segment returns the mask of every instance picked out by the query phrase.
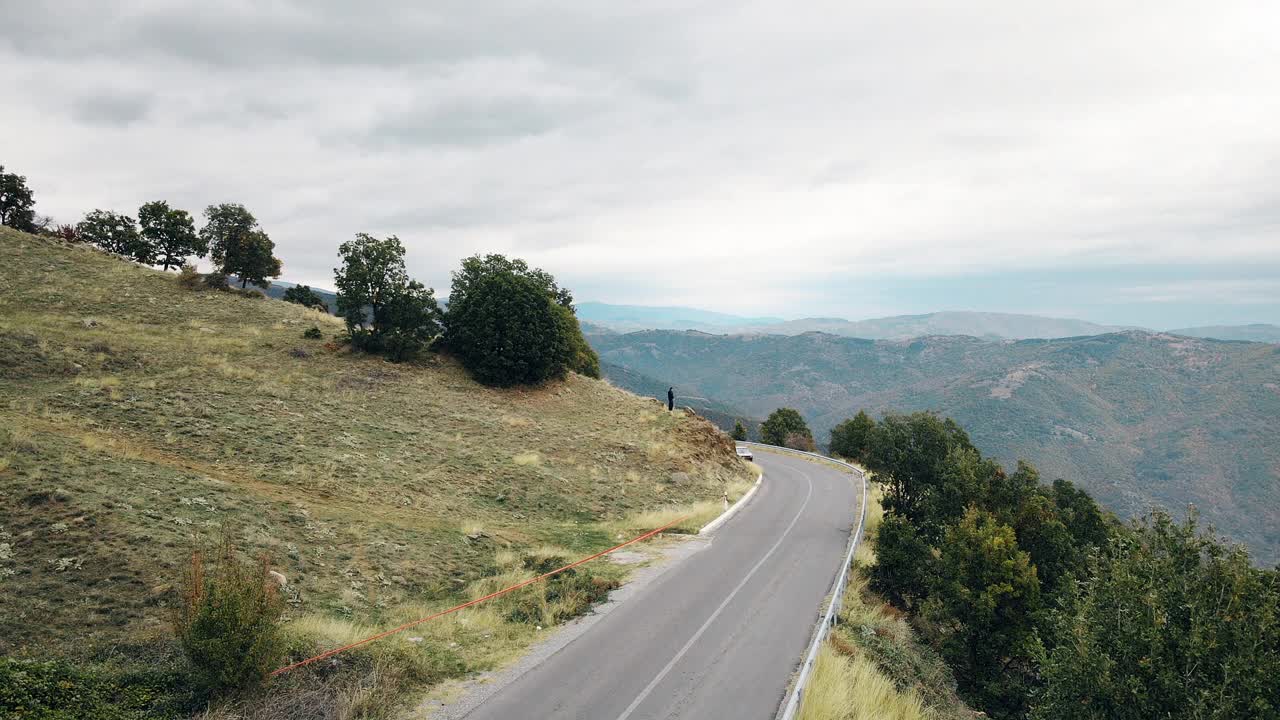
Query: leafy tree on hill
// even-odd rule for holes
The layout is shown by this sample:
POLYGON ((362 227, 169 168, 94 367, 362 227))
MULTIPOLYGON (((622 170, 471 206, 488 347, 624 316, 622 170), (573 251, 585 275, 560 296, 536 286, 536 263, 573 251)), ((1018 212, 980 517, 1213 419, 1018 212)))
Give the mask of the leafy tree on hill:
POLYGON ((286 289, 282 297, 284 301, 323 311, 328 313, 328 307, 320 296, 311 288, 307 285, 298 285, 286 289))
POLYGON ((361 232, 354 240, 343 243, 339 249, 343 267, 335 269, 338 314, 344 318, 352 345, 367 352, 385 353, 394 360, 408 359, 439 334, 441 314, 432 290, 408 278, 404 261, 405 249, 396 236, 379 239, 361 232))
POLYGON ((34 222, 34 200, 33 193, 27 185, 25 177, 14 173, 4 173, 4 166, 0 164, 0 224, 25 232, 34 232, 36 228, 34 222))
POLYGON ((855 417, 844 421, 831 430, 830 450, 834 454, 855 460, 860 462, 864 460, 869 436, 875 427, 875 422, 864 410, 860 410, 855 417))
POLYGON ((1149 519, 1114 537, 1106 551, 1097 555, 1091 577, 1075 592, 1067 593, 1061 609, 1052 614, 1051 648, 1042 667, 1045 686, 1032 717, 1038 720, 1074 720, 1078 718, 1106 718, 1119 720, 1217 718, 1280 718, 1280 572, 1252 567, 1243 547, 1226 545, 1198 527, 1195 515, 1180 523, 1157 511, 1149 519))
POLYGON ((181 267, 189 256, 202 257, 208 250, 207 242, 195 232, 193 218, 184 210, 170 208, 166 201, 153 201, 140 206, 138 215, 142 237, 153 250, 155 263, 162 265, 164 270, 181 267))
POLYGON ((747 440, 747 433, 746 429, 740 420, 735 420, 735 424, 731 436, 734 441, 743 441, 747 440))
POLYGON ((468 257, 454 274, 446 319, 445 342, 479 381, 497 386, 538 383, 559 376, 570 370, 595 377, 599 377, 599 361, 594 351, 585 343, 572 308, 572 296, 567 290, 559 287, 551 275, 539 269, 532 269, 522 260, 496 255, 468 257))
POLYGON ((919 524, 921 530, 933 536, 939 528, 927 516, 926 503, 930 495, 941 487, 942 469, 950 452, 955 448, 972 449, 968 436, 953 420, 940 418, 932 413, 916 413, 906 416, 889 414, 875 425, 864 460, 865 464, 875 475, 875 480, 885 486, 886 492, 883 502, 886 511, 899 514, 919 524))
POLYGON ((991 514, 974 508, 946 532, 930 596, 921 614, 935 628, 944 656, 954 668, 963 696, 978 699, 978 706, 994 717, 1020 717, 1025 713, 1034 676, 1034 661, 1040 649, 1033 620, 1040 607, 1040 582, 1030 556, 1019 548, 1013 528, 1003 524, 991 514))
POLYGON ((787 446, 788 436, 795 435, 805 436, 812 440, 812 435, 807 425, 799 412, 791 408, 778 408, 770 414, 761 426, 761 438, 764 443, 777 446, 787 446))
POLYGON ((155 257, 154 247, 140 234, 133 218, 110 211, 96 209, 86 214, 83 220, 76 225, 76 233, 83 241, 88 242, 106 251, 123 256, 144 264, 153 264, 155 257))
POLYGON ((211 258, 223 274, 237 276, 241 281, 242 289, 250 283, 266 288, 269 283, 268 278, 280 276, 281 270, 281 261, 273 255, 274 245, 265 232, 259 228, 255 217, 242 205, 230 203, 208 206, 205 211, 206 223, 200 232, 200 238, 207 246, 211 258))

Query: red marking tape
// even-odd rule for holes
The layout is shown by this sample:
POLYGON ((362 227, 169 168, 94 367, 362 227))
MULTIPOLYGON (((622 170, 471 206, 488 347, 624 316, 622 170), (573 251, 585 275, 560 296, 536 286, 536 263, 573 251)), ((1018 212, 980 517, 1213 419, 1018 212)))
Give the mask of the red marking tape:
POLYGON ((322 653, 275 670, 270 675, 274 677, 352 649, 398 633, 415 626, 481 603, 546 579, 557 574, 581 565, 622 548, 649 538, 687 519, 690 516, 684 516, 672 522, 618 545, 530 579, 467 602, 341 647, 335 648, 322 653))

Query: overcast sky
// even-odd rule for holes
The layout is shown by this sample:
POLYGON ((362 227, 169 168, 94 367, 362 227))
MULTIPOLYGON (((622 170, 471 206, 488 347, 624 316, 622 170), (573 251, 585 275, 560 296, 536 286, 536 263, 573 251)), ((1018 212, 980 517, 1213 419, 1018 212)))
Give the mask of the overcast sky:
POLYGON ((27 176, 42 213, 67 222, 96 207, 132 212, 145 200, 164 199, 195 212, 212 202, 241 202, 257 215, 284 261, 284 279, 330 288, 337 246, 358 231, 402 238, 412 274, 447 295, 450 269, 473 252, 513 253, 553 272, 582 300, 692 306, 749 314, 863 317, 944 309, 1033 312, 1160 327, 1219 322, 1280 322, 1280 8, 1275 0, 840 2, 490 2, 285 0, 92 2, 0 0, 0 71, 6 98, 0 117, 0 165, 27 176))

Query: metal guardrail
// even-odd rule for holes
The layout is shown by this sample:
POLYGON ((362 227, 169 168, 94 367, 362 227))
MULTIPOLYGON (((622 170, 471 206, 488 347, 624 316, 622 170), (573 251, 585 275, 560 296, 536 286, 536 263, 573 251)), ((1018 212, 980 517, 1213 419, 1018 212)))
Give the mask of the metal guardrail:
POLYGON ((836 624, 847 584, 854 554, 862 538, 867 504, 867 484, 865 473, 855 466, 823 455, 760 443, 741 441, 736 444, 766 448, 771 451, 811 457, 848 468, 862 481, 862 502, 857 526, 851 538, 848 551, 831 591, 831 600, 815 632, 791 692, 778 720, 794 720, 800 709, 805 689, 823 643, 826 639, 831 627, 836 624))

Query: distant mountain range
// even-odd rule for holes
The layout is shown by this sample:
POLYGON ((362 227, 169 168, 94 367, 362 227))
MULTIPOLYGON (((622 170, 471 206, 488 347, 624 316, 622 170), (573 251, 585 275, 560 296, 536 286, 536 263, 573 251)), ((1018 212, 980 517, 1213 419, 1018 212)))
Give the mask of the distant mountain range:
POLYGON ((1218 529, 1251 546, 1259 563, 1276 563, 1280 554, 1280 345, 1231 342, 1135 331, 1053 340, 984 340, 971 337, 933 336, 904 341, 856 339, 818 333, 798 335, 716 335, 699 332, 649 331, 624 334, 592 334, 589 339, 605 363, 677 386, 683 394, 712 398, 759 419, 781 405, 799 409, 823 443, 833 425, 864 408, 874 412, 931 409, 950 415, 967 427, 980 448, 1010 464, 1022 457, 1037 465, 1046 479, 1062 477, 1079 482, 1120 514, 1136 514, 1155 504, 1176 510, 1194 502, 1218 529))
POLYGON ((684 307, 617 305, 595 302, 584 302, 576 304, 576 313, 580 320, 623 332, 648 329, 695 329, 722 332, 727 328, 732 329, 771 325, 783 322, 782 318, 770 317, 746 317, 684 307))
MULTIPOLYGON (((654 307, 597 303, 580 303, 578 310, 579 319, 601 329, 595 331, 633 332, 639 330, 697 330, 714 334, 760 334, 797 335, 809 332, 822 332, 840 336, 873 339, 902 340, 933 335, 960 335, 990 339, 1041 339, 1088 336, 1145 328, 1106 325, 1075 319, 1008 313, 949 311, 852 321, 840 318, 808 318, 789 320, 740 316, 682 307, 654 307)), ((1168 331, 1174 334, 1229 340, 1245 340, 1280 343, 1280 325, 1244 325, 1189 328, 1168 331)))
POLYGON ((1168 332, 1175 334, 1202 338, 1271 343, 1280 343, 1280 326, 1269 324, 1252 324, 1236 326, 1210 326, 1176 329, 1168 332))

